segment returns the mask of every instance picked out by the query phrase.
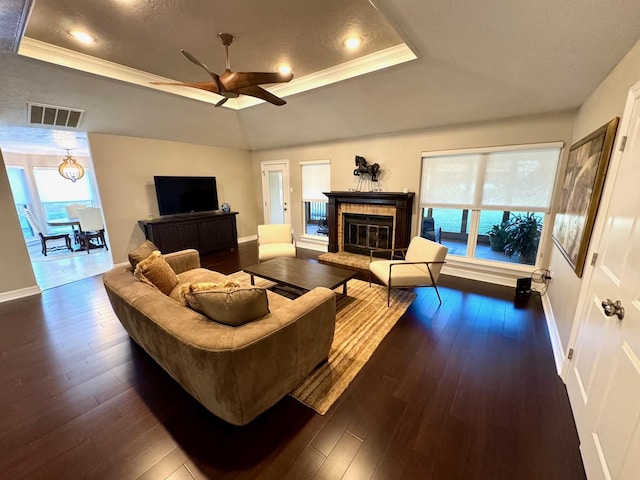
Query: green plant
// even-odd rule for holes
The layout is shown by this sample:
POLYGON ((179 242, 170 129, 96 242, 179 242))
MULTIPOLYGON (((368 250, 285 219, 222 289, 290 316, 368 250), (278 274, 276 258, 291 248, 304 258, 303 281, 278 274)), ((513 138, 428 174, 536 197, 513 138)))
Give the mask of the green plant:
POLYGON ((492 251, 503 251, 509 237, 509 222, 502 222, 502 223, 493 225, 491 229, 486 232, 489 237, 489 241, 492 251))
POLYGON ((518 252, 524 262, 530 263, 534 263, 539 242, 542 225, 542 219, 534 213, 530 212, 525 214, 512 215, 509 221, 507 242, 504 247, 504 251, 510 256, 518 252))

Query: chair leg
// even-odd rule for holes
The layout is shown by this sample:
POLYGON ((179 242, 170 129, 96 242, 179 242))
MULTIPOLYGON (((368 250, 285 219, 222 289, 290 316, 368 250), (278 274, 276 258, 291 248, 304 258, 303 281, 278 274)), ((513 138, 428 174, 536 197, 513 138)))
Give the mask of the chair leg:
POLYGON ((437 296, 439 300, 440 304, 442 304, 442 301, 436 284, 434 284, 434 286, 437 296))
POLYGON ((390 304, 390 298, 391 286, 388 286, 388 298, 387 305, 389 308, 390 304))

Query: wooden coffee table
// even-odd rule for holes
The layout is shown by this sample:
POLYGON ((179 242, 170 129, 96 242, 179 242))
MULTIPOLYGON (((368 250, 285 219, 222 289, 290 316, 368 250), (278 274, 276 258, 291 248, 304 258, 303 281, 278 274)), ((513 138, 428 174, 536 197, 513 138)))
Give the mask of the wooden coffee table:
POLYGON ((251 285, 254 285, 254 276, 258 276, 296 289, 307 291, 319 286, 334 289, 341 285, 343 286, 343 294, 347 295, 347 282, 358 274, 354 271, 291 257, 278 257, 242 269, 251 276, 251 285))

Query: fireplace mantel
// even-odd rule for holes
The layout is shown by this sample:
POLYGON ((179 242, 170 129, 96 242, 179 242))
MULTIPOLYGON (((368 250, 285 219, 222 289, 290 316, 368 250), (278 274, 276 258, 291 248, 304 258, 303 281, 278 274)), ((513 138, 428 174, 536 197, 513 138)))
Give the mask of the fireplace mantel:
POLYGON ((338 226, 338 213, 340 204, 359 204, 379 206, 387 206, 395 208, 396 214, 396 221, 394 226, 395 242, 395 248, 407 248, 411 237, 411 220, 415 193, 391 192, 368 192, 346 191, 323 192, 328 198, 327 220, 329 229, 329 236, 328 251, 334 253, 339 251, 338 226))

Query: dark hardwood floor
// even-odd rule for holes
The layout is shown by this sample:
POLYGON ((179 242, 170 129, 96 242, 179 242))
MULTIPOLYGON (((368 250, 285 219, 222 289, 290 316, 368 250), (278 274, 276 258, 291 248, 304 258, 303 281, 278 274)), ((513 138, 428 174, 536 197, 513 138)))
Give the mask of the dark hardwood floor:
MULTIPOLYGON (((216 418, 197 403, 129 339, 113 313, 99 276, 45 291, 42 295, 0 304, 0 479, 193 479, 386 479, 570 480, 585 479, 573 419, 564 385, 556 374, 540 300, 532 297, 526 308, 514 308, 512 289, 451 278, 442 279, 443 304, 439 307, 433 289, 419 289, 417 298, 344 394, 323 417, 288 396, 246 427, 234 427, 216 418)), ((247 243, 236 252, 203 257, 203 265, 229 274, 257 261, 255 243, 247 243)), ((315 258, 317 253, 300 250, 300 257, 315 258)))

